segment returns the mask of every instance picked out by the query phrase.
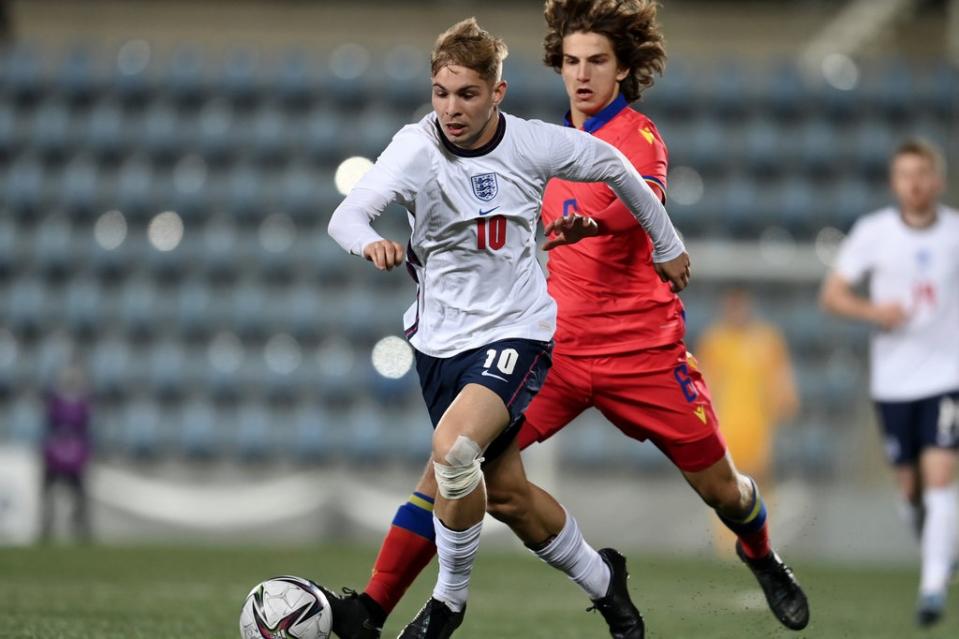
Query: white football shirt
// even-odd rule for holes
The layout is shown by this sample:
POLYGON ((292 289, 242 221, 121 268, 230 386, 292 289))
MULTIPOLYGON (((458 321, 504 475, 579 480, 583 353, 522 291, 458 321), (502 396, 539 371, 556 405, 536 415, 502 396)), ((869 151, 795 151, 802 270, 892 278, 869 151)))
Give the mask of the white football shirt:
POLYGON ((369 225, 392 201, 403 205, 408 212, 411 231, 406 264, 418 285, 417 299, 404 316, 405 331, 415 349, 434 357, 447 357, 505 338, 521 338, 549 341, 555 329, 556 305, 547 293, 545 277, 538 263, 535 233, 544 189, 549 178, 607 182, 632 211, 653 240, 655 262, 671 260, 686 251, 662 205, 629 161, 616 148, 581 131, 500 114, 496 136, 482 148, 467 151, 450 143, 441 132, 433 113, 399 131, 374 165, 334 212, 328 232, 345 250, 360 256, 365 245, 382 239, 369 225))
POLYGON ((890 207, 874 212, 858 220, 840 247, 835 270, 847 283, 857 284, 869 276, 870 299, 876 303, 899 303, 908 313, 909 319, 901 328, 891 331, 874 331, 871 340, 871 392, 874 399, 881 401, 909 401, 959 389, 959 212, 941 205, 935 224, 923 229, 912 228, 904 222, 898 210, 890 207))

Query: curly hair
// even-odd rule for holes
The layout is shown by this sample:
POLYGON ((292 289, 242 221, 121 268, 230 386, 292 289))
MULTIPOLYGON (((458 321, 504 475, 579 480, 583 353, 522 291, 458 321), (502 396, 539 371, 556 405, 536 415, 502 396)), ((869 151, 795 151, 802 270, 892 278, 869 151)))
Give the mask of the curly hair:
POLYGON ((656 19, 658 4, 655 0, 546 0, 544 14, 548 28, 544 43, 544 63, 559 72, 563 62, 563 38, 572 33, 597 33, 606 36, 610 40, 619 65, 629 68, 629 74, 620 84, 620 91, 630 103, 638 100, 644 90, 653 85, 656 74, 662 75, 667 57, 662 33, 656 19))
POLYGON ((504 42, 479 26, 474 16, 457 23, 438 36, 431 54, 431 71, 434 76, 444 67, 452 65, 462 66, 474 70, 487 82, 495 82, 501 77, 502 63, 509 52, 504 42))

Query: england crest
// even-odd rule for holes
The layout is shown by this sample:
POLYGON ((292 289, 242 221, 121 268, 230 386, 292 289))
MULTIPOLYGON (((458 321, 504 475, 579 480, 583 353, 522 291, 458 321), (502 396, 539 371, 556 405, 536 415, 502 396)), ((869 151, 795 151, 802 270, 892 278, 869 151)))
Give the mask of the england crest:
POLYGON ((488 173, 471 177, 471 184, 474 195, 480 200, 486 202, 491 201, 498 193, 498 185, 495 173, 488 173))

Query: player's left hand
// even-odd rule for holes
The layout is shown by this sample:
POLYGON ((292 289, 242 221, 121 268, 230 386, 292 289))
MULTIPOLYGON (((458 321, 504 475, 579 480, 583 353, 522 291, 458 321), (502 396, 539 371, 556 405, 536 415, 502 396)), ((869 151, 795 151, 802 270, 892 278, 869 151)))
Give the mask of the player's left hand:
POLYGON ((542 248, 547 251, 559 246, 576 243, 585 238, 596 236, 599 231, 598 225, 595 220, 589 217, 575 214, 559 218, 548 224, 544 228, 545 233, 548 238, 542 248), (554 236, 549 238, 550 234, 554 236))
POLYGON ((684 252, 672 260, 660 263, 654 263, 654 267, 661 280, 665 282, 669 282, 673 291, 677 293, 683 290, 688 284, 691 275, 690 262, 688 254, 684 252))

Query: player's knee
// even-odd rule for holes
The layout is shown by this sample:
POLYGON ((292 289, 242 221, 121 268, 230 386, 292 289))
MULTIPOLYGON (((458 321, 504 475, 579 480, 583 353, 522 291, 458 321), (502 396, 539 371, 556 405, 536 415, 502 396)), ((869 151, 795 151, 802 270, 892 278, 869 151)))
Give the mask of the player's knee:
POLYGON ((722 511, 735 512, 739 510, 742 500, 742 494, 740 483, 736 477, 718 479, 704 483, 697 487, 699 495, 710 508, 722 511))
POLYGON ((434 438, 433 464, 438 492, 446 499, 454 500, 463 498, 473 492, 482 480, 482 448, 467 437, 459 435, 451 445, 445 445, 434 438))

